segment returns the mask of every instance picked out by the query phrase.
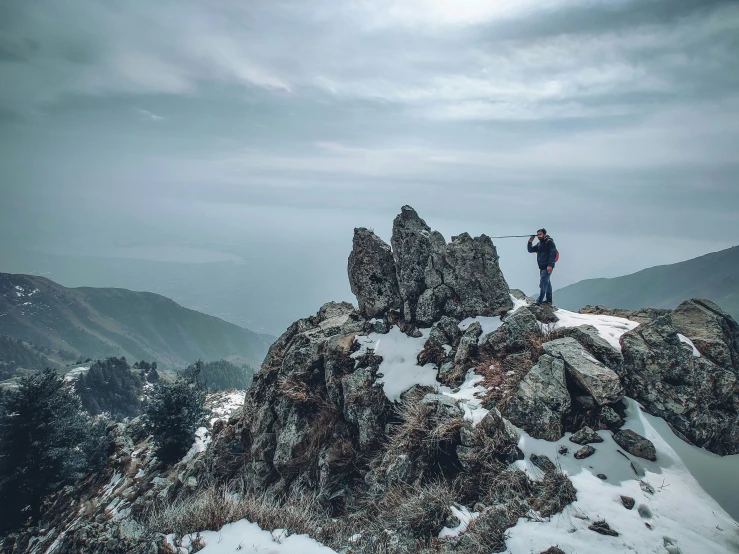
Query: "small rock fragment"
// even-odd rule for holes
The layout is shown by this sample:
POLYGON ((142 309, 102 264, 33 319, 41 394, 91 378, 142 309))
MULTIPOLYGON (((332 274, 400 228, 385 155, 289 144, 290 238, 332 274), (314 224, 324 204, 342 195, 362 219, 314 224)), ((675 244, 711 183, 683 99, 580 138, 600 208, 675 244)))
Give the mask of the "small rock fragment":
POLYGON ((603 480, 607 480, 607 476, 604 474, 600 473, 596 475, 599 479, 603 480))
POLYGON ((603 442, 603 438, 598 435, 594 430, 587 426, 586 426, 581 429, 572 435, 569 439, 572 442, 577 444, 584 445, 590 443, 598 443, 603 442))
POLYGON ((589 445, 586 445, 579 449, 573 456, 577 459, 584 459, 590 456, 595 453, 595 448, 589 445))
POLYGON ((565 445, 559 445, 558 450, 558 454, 564 456, 568 454, 569 450, 567 446, 565 445))
POLYGON ((635 500, 631 497, 622 495, 620 498, 624 507, 629 510, 633 509, 633 508, 635 504, 635 500))
POLYGON ((615 536, 619 536, 618 532, 610 528, 609 524, 604 520, 600 520, 595 522, 588 527, 589 529, 604 535, 615 536))

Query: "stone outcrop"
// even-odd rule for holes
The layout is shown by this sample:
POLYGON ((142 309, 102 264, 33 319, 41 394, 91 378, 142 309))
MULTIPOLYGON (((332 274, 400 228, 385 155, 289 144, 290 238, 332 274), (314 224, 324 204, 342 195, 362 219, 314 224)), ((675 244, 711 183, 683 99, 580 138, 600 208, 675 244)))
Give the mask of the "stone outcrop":
POLYGON ((511 422, 525 430, 533 437, 553 441, 557 440, 564 435, 564 419, 571 406, 570 394, 567 388, 565 380, 565 365, 562 360, 548 355, 543 355, 522 381, 516 393, 510 399, 504 409, 504 414, 511 422))
POLYGON ((626 394, 642 403, 648 412, 665 419, 679 436, 696 445, 722 455, 739 453, 739 368, 736 364, 738 332, 736 322, 712 303, 702 300, 690 300, 681 304, 673 314, 662 316, 623 335, 622 342, 624 361, 623 369, 626 394), (691 339, 702 355, 695 356, 690 346, 681 342, 678 332, 691 339))
POLYGON ((348 261, 348 271, 350 286, 358 301, 360 312, 367 318, 382 318, 391 310, 401 310, 402 304, 397 279, 394 259, 390 246, 368 229, 358 228, 354 230, 353 248, 348 261))
MULTIPOLYGON (((465 233, 453 238, 448 244, 441 234, 432 230, 410 206, 404 206, 394 222, 391 242, 404 322, 410 326, 430 326, 444 315, 460 320, 467 317, 481 315, 499 315, 512 308, 508 286, 499 268, 497 252, 490 238, 484 235, 474 238, 465 233)), ((350 273, 359 271, 355 260, 382 258, 383 274, 388 267, 386 252, 374 239, 367 241, 370 231, 356 230, 354 250, 350 258, 350 273), (362 248, 369 248, 372 255, 361 252, 362 248)), ((365 285, 353 287, 360 306, 374 306, 389 302, 376 302, 377 291, 369 287, 368 279, 355 274, 351 281, 365 285)), ((383 289, 382 299, 388 297, 383 289)))
POLYGON ((568 337, 548 342, 542 345, 545 352, 553 356, 561 358, 564 362, 566 370, 575 383, 591 396, 599 406, 618 402, 623 396, 623 388, 617 374, 593 357, 579 342, 574 339, 568 337))

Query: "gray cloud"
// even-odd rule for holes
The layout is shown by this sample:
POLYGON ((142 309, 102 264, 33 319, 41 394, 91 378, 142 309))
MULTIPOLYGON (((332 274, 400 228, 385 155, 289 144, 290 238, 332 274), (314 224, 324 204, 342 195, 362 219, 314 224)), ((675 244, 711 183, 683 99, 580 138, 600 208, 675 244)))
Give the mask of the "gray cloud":
MULTIPOLYGON (((732 245, 739 195, 735 145, 739 143, 739 11, 736 2, 684 0, 515 0, 424 3, 420 0, 347 1, 226 0, 206 4, 193 0, 150 2, 12 0, 0 6, 0 172, 4 202, 0 207, 0 232, 12 238, 0 251, 6 270, 29 271, 38 266, 40 253, 177 262, 188 255, 204 263, 253 264, 247 294, 258 317, 271 318, 267 300, 278 267, 288 274, 299 273, 305 287, 288 286, 275 330, 333 296, 350 297, 344 272, 353 226, 373 226, 385 239, 400 205, 409 203, 448 237, 459 232, 515 234, 546 225, 568 253, 555 278, 555 287, 586 277, 614 275, 732 245), (603 242, 616 242, 618 257, 603 255, 603 242)), ((501 261, 513 286, 532 287, 536 277, 520 244, 500 242, 501 261)), ((62 262, 51 264, 71 284, 108 285, 120 273, 95 271, 88 258, 75 272, 61 272, 62 262)), ((140 287, 165 287, 145 274, 127 276, 140 287)))

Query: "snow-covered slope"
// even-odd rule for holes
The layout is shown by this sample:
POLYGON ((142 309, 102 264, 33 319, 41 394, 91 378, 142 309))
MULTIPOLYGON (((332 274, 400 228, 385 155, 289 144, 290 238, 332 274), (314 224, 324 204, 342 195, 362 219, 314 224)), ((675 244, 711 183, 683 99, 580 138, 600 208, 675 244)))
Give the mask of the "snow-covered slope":
MULTIPOLYGON (((551 519, 542 519, 531 513, 509 530, 506 552, 513 554, 539 553, 556 544, 566 553, 655 553, 712 554, 739 552, 739 524, 705 491, 669 442, 677 439, 662 421, 643 412, 635 401, 627 398, 626 427, 653 441, 658 458, 653 462, 631 456, 615 443, 609 431, 598 431, 604 442, 595 445, 596 453, 585 460, 576 460, 571 454, 580 446, 569 441, 570 432, 556 442, 534 439, 521 429, 519 446, 527 457, 513 465, 536 477, 542 473, 528 461, 531 454, 545 454, 568 474, 577 491, 577 500, 551 519), (603 535, 588 528, 594 523, 604 520, 619 536, 603 535), (635 507, 627 510, 621 497, 633 498, 635 507), (570 453, 560 454, 560 446, 567 446, 570 453)), ((436 386, 437 392, 458 400, 465 410, 465 418, 477 424, 487 412, 477 398, 486 392, 480 377, 470 371, 464 384, 455 392, 435 381, 436 369, 432 363, 420 368, 415 361, 428 335, 428 330, 422 330, 422 338, 411 338, 394 328, 387 334, 372 333, 357 338, 361 348, 354 356, 360 356, 370 348, 384 358, 379 370, 386 395, 391 400, 397 400, 402 392, 415 384, 436 386)), ((304 536, 286 537, 283 531, 267 532, 245 520, 225 526, 220 532, 205 532, 200 536, 205 543, 204 554, 225 554, 241 547, 247 551, 325 553, 334 552, 304 536)), ((557 309, 558 327, 592 324, 604 339, 616 347, 621 334, 638 326, 636 322, 616 317, 580 314, 557 309)), ((454 506, 453 510, 461 516, 462 526, 456 530, 445 529, 440 536, 450 536, 460 533, 475 516, 468 508, 454 506)), ((500 323, 500 318, 477 318, 485 333, 494 331, 500 323)), ((463 321, 459 328, 465 328, 471 321, 463 321)))

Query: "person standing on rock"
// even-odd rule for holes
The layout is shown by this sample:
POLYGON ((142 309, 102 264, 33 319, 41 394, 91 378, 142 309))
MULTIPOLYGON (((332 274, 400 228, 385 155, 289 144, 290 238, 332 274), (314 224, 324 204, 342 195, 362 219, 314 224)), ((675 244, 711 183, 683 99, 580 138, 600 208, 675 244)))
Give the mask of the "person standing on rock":
POLYGON ((538 230, 536 236, 539 240, 538 244, 532 245, 535 236, 532 234, 528 240, 527 247, 529 253, 537 253, 537 261, 540 272, 540 293, 536 303, 538 305, 545 304, 552 305, 552 295, 551 274, 554 268, 557 256, 557 250, 553 239, 546 233, 546 229, 543 228, 538 230))

